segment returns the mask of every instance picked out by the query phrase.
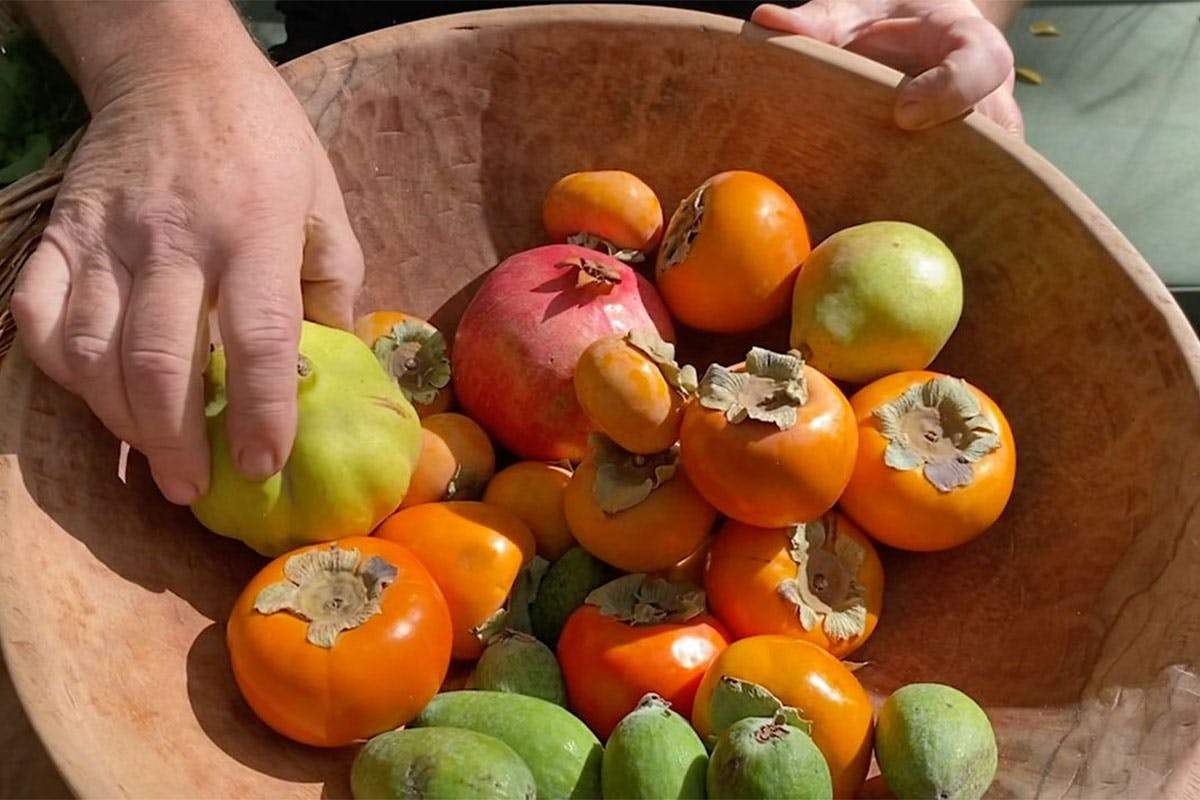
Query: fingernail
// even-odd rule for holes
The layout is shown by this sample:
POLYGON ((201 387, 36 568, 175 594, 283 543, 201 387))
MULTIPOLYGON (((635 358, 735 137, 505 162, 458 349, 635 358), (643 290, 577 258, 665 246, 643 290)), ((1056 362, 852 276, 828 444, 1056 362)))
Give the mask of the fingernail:
POLYGON ((180 505, 189 505, 197 500, 200 495, 199 488, 185 479, 171 479, 159 480, 159 487, 166 499, 173 503, 180 505))
POLYGON ((254 481, 264 480, 279 471, 281 465, 269 449, 261 446, 251 447, 242 448, 238 458, 238 465, 240 470, 247 479, 254 481))
POLYGON ((918 100, 911 100, 903 103, 896 109, 896 121, 902 127, 910 129, 917 129, 927 125, 930 118, 929 110, 927 104, 918 100))

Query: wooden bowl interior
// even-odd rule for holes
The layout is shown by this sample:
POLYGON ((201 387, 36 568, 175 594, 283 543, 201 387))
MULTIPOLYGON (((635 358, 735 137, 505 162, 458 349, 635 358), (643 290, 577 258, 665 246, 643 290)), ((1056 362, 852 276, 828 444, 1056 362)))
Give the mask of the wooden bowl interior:
MULTIPOLYGON (((943 555, 884 553, 888 586, 882 624, 859 657, 871 663, 858 674, 877 699, 907 681, 940 681, 960 687, 988 707, 998 730, 1002 759, 994 796, 1159 797, 1188 787, 1196 744, 1200 632, 1195 603, 1200 545, 1200 400, 1197 343, 1151 270, 1093 206, 1041 159, 974 118, 915 135, 893 128, 890 111, 895 73, 811 41, 773 40, 730 19, 658 9, 575 8, 476 13, 383 31, 321 51, 283 68, 332 155, 369 267, 360 311, 396 306, 431 318, 449 333, 484 271, 511 252, 541 243, 540 201, 548 185, 566 172, 596 168, 631 169, 656 189, 668 214, 699 181, 723 169, 752 169, 770 175, 798 198, 816 241, 842 227, 874 219, 907 219, 939 234, 960 257, 967 289, 962 325, 934 367, 965 377, 991 394, 1011 418, 1020 453, 1016 493, 1000 524, 978 541, 943 555)), ((236 692, 227 664, 222 625, 238 591, 263 562, 241 545, 212 535, 158 496, 139 457, 131 458, 127 485, 116 479, 117 444, 80 404, 34 370, 18 350, 2 371, 6 416, 0 428, 4 558, 0 560, 3 640, 16 685, 66 777, 81 795, 344 796, 350 752, 323 752, 286 743, 259 723, 236 692)), ((739 360, 750 343, 784 348, 787 328, 780 324, 745 338, 683 334, 683 355, 697 365, 739 360)))

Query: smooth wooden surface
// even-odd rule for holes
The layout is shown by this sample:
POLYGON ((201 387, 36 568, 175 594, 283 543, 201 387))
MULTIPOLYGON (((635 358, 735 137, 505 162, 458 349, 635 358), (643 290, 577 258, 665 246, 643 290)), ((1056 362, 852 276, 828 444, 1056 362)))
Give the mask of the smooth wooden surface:
MULTIPOLYGON (((1095 207, 1040 157, 975 118, 916 135, 897 131, 889 120, 895 72, 802 39, 772 38, 729 19, 656 9, 567 7, 468 14, 380 32, 314 54, 284 69, 330 150, 369 263, 363 309, 392 306, 431 316, 450 331, 480 274, 509 252, 541 242, 537 209, 544 189, 567 171, 600 167, 631 169, 652 184, 669 210, 700 180, 722 169, 749 168, 770 174, 796 196, 818 240, 843 226, 881 217, 910 220, 934 230, 960 255, 966 282, 964 322, 936 366, 964 376, 990 393, 1010 415, 1021 453, 1015 498, 999 525, 983 539, 949 554, 918 556, 885 553, 889 585, 880 628, 860 655, 872 663, 858 674, 877 698, 907 681, 943 681, 967 690, 987 707, 1000 734, 1001 766, 992 797, 1200 797, 1196 764, 1200 734, 1200 346, 1160 281, 1095 207)), ((65 777, 78 794, 95 797, 344 797, 350 752, 322 752, 286 743, 265 729, 240 700, 229 674, 221 627, 237 591, 261 563, 248 549, 209 534, 157 496, 141 461, 132 459, 128 486, 116 478, 117 444, 80 404, 37 373, 17 350, 0 372, 0 635, 15 685, 65 777)), ((741 357, 749 341, 782 348, 785 330, 780 326, 737 341, 687 337, 683 355, 699 363, 741 357)))

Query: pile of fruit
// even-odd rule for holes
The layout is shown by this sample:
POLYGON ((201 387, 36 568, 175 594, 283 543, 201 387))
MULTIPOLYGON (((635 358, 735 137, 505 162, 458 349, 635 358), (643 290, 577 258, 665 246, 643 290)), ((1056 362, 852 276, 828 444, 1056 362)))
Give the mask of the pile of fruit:
POLYGON ((897 689, 875 713, 850 657, 876 630, 886 593, 878 544, 913 551, 943 550, 979 537, 998 519, 1012 492, 1016 453, 1006 417, 984 391, 957 377, 927 370, 959 325, 963 280, 955 256, 934 234, 906 222, 870 221, 835 232, 814 247, 796 200, 766 175, 734 170, 704 180, 667 220, 651 187, 625 171, 568 174, 548 190, 542 210, 548 244, 509 256, 488 274, 458 325, 452 345, 430 322, 399 311, 373 311, 351 333, 305 323, 298 362, 299 434, 283 471, 260 484, 242 480, 232 464, 224 431, 224 361, 217 350, 205 375, 214 468, 212 488, 192 509, 201 523, 274 559, 246 586, 229 619, 227 641, 236 683, 255 714, 281 735, 317 747, 358 747, 350 778, 355 797, 852 798, 862 793, 873 754, 895 797, 980 798, 994 779, 998 751, 989 719, 976 703, 953 687, 921 682, 897 689), (714 339, 736 335, 756 341, 739 363, 680 364, 676 324, 714 339), (790 342, 778 347, 764 331, 790 313, 790 342))

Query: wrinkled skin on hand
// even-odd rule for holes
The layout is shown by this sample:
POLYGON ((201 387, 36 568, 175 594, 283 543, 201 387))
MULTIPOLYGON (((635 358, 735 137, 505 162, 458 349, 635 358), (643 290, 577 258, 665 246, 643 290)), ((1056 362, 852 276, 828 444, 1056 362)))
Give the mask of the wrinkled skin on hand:
POLYGON ((757 25, 784 33, 804 35, 843 48, 900 70, 911 78, 899 88, 894 114, 897 125, 906 129, 922 129, 954 119, 974 108, 1017 136, 1024 136, 1023 118, 1013 95, 1014 80, 1013 54, 1002 32, 984 17, 977 6, 968 0, 813 0, 793 10, 769 3, 756 8, 751 20, 757 25))
POLYGON ((209 457, 203 413, 202 375, 208 356, 212 310, 228 353, 229 436, 239 467, 249 479, 262 479, 279 470, 290 452, 296 425, 296 362, 302 315, 331 326, 349 327, 363 269, 362 252, 350 228, 333 170, 298 102, 269 63, 256 53, 224 70, 164 70, 107 81, 105 94, 92 104, 92 120, 60 188, 43 240, 24 268, 11 304, 24 344, 35 363, 54 380, 81 396, 110 431, 146 455, 158 486, 169 500, 185 505, 207 490, 209 457))

